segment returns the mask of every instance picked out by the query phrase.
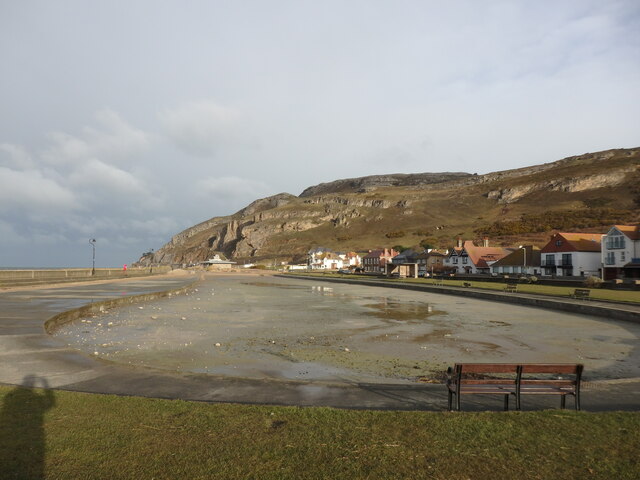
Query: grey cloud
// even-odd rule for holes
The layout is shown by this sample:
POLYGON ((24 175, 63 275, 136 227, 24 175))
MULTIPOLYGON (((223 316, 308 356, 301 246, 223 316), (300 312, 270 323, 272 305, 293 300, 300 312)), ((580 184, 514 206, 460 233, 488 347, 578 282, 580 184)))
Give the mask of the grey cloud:
POLYGON ((255 140, 248 128, 248 119, 239 109, 222 106, 212 101, 207 100, 187 103, 171 109, 166 109, 159 114, 159 118, 165 133, 180 147, 189 153, 202 156, 213 156, 230 147, 245 147, 255 145, 255 140))
POLYGON ((6 143, 2 143, 0 146, 0 166, 4 166, 8 168, 12 168, 18 170, 33 168, 35 164, 30 155, 22 146, 6 143))

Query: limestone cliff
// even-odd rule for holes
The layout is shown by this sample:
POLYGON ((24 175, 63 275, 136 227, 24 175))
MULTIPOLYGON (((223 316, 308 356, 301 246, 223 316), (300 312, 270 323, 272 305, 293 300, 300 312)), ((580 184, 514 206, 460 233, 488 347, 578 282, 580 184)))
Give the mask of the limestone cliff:
POLYGON ((509 220, 523 214, 548 210, 590 209, 590 205, 606 205, 627 213, 628 222, 637 220, 640 201, 640 148, 612 150, 566 158, 552 163, 482 175, 461 173, 381 175, 335 181, 306 188, 299 197, 285 193, 257 200, 233 215, 212 218, 178 233, 165 245, 153 254, 144 256, 139 263, 192 263, 205 260, 218 251, 235 260, 288 259, 303 255, 309 248, 319 245, 341 250, 357 250, 386 245, 414 245, 426 237, 445 246, 458 234, 470 235, 481 223, 509 220))

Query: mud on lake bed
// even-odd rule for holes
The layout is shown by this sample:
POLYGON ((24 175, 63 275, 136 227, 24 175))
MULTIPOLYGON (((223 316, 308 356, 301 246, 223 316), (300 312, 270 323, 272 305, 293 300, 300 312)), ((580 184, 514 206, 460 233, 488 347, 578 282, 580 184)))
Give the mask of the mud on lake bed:
POLYGON ((499 362, 555 362, 584 363, 586 379, 640 377, 639 325, 600 318, 430 293, 282 278, 221 275, 205 279, 191 292, 142 304, 125 306, 63 326, 54 333, 75 348, 104 360, 168 370, 252 378, 267 378, 309 381, 397 383, 413 382, 420 377, 438 377, 452 363, 468 361, 499 362))

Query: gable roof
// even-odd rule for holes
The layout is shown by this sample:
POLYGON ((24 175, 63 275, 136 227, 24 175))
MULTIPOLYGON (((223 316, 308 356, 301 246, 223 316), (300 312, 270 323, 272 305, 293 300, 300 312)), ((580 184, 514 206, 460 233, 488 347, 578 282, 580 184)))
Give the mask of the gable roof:
POLYGON ((613 229, 614 227, 623 234, 632 240, 640 240, 640 225, 614 225, 613 229))
POLYGON ((601 240, 602 234, 559 232, 552 236, 550 240, 542 249, 542 253, 578 251, 587 252, 601 252, 601 240), (558 240, 562 242, 561 245, 557 245, 558 240))
POLYGON ((510 248, 500 247, 478 247, 470 240, 464 241, 464 249, 470 258, 473 264, 478 268, 489 268, 489 262, 494 262, 499 260, 510 254, 514 250, 510 248))
POLYGON ((531 246, 525 246, 517 249, 501 259, 495 262, 492 266, 540 266, 541 260, 541 251, 539 247, 531 246))

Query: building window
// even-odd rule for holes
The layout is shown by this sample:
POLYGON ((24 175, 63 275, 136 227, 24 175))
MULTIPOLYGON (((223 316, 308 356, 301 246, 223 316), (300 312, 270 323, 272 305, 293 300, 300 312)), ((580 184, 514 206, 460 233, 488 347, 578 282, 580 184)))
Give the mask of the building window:
POLYGON ((623 251, 621 252, 620 253, 620 261, 623 262, 625 261, 625 252, 623 251))
POLYGON ((605 263, 608 265, 612 265, 615 264, 615 252, 607 252, 605 259, 605 263))
POLYGON ((458 263, 458 259, 457 257, 453 257, 453 263, 456 264, 458 263))
POLYGON ((468 262, 468 257, 462 257, 462 262, 463 264, 467 264, 468 262))
POLYGON ((621 249, 625 248, 625 237, 622 235, 616 235, 614 236, 608 236, 606 242, 606 248, 609 249, 621 249))
POLYGON ((562 265, 565 266, 571 266, 572 264, 572 255, 570 254, 562 254, 562 265))
POLYGON ((562 244, 562 240, 557 240, 555 243, 556 246, 561 246, 562 244))
POLYGON ((544 263, 544 266, 549 266, 547 267, 555 266, 555 256, 553 255, 546 255, 544 263))

